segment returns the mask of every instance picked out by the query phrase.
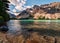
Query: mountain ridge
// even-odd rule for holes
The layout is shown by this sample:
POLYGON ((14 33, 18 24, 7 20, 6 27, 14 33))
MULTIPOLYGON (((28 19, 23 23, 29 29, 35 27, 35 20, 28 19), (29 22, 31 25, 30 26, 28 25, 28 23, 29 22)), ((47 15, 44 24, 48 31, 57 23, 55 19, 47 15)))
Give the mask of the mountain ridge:
POLYGON ((48 19, 59 19, 60 17, 60 2, 53 2, 53 3, 41 5, 42 6, 34 5, 32 8, 28 8, 20 13, 17 17, 17 18, 21 17, 19 18, 31 18, 32 17, 34 19, 43 19, 41 18, 48 19), (24 13, 24 11, 25 11, 25 12, 24 13), (28 16, 27 17, 27 15, 28 15, 28 16), (26 17, 23 17, 24 16, 26 17))

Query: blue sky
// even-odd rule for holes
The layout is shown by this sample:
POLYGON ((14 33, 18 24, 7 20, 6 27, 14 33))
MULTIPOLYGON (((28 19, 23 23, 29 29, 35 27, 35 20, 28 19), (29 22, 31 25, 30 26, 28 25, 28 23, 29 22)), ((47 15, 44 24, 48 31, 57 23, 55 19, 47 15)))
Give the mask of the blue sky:
MULTIPOLYGON (((37 5, 41 5, 50 3, 55 2, 60 2, 60 0, 26 0, 24 5, 22 6, 28 6, 37 5)), ((9 6, 11 11, 14 9, 17 11, 19 10, 14 8, 16 7, 13 5, 11 5, 9 6)), ((23 1, 24 1, 25 0, 23 0, 23 1)))
POLYGON ((60 2, 60 0, 27 0, 26 4, 24 5, 31 5, 29 6, 33 5, 37 5, 46 4, 53 2, 60 2))

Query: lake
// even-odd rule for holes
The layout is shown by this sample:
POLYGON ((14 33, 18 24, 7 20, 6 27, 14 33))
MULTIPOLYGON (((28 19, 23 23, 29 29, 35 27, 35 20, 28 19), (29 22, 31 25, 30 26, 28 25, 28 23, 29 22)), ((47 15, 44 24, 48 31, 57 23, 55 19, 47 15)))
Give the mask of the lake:
POLYGON ((12 32, 13 30, 13 33, 19 31, 20 31, 25 28, 26 29, 49 29, 56 30, 60 30, 60 20, 11 20, 7 23, 9 30, 9 32, 12 32))
POLYGON ((0 35, 1 37, 4 37, 4 38, 2 38, 3 40, 4 41, 7 40, 7 42, 9 42, 9 43, 38 43, 38 42, 45 43, 45 39, 47 41, 47 43, 55 43, 55 42, 59 42, 60 43, 59 40, 60 39, 60 20, 11 20, 7 22, 7 25, 9 30, 6 33, 0 33, 0 34, 2 34, 2 35, 0 35), (55 41, 58 40, 58 41, 55 41), (55 39, 57 39, 55 40, 55 39), (48 40, 49 39, 49 40, 48 40), (51 39, 51 40, 50 40, 51 39), (35 41, 34 40, 35 40, 35 41), (35 42, 36 41, 36 42, 35 42))

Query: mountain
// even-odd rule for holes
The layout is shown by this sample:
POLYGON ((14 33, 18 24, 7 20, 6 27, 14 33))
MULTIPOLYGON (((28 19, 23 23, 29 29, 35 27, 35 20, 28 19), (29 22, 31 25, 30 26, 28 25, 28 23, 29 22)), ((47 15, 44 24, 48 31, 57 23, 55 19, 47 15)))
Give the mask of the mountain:
POLYGON ((31 8, 28 8, 20 13, 17 17, 17 18, 21 17, 19 18, 27 18, 40 19, 59 19, 60 17, 60 2, 53 2, 55 3, 46 4, 38 6, 39 5, 35 5, 31 8), (25 11, 25 12, 24 13, 24 11, 25 11))
POLYGON ((10 18, 14 18, 17 17, 13 14, 9 13, 10 17, 10 18))

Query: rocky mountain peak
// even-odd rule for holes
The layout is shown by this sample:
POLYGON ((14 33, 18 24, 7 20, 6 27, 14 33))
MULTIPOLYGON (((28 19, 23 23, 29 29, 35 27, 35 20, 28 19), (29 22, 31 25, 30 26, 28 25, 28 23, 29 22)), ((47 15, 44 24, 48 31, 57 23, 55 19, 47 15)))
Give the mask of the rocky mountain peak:
MULTIPOLYGON (((29 17, 32 16, 33 18, 35 18, 35 19, 37 18, 37 19, 45 17, 45 20, 46 18, 49 18, 49 19, 55 19, 55 18, 57 19, 60 18, 60 2, 54 2, 54 3, 50 3, 50 4, 44 4, 44 5, 40 5, 40 6, 39 5, 35 5, 32 8, 28 8, 25 10, 27 13, 24 13, 23 11, 20 13, 20 15, 25 15, 26 16, 26 15, 31 15, 29 17), (27 13, 28 13, 28 14, 27 13)), ((27 18, 25 17, 25 18, 27 18)))

